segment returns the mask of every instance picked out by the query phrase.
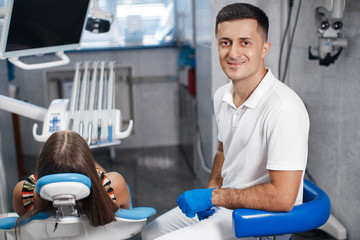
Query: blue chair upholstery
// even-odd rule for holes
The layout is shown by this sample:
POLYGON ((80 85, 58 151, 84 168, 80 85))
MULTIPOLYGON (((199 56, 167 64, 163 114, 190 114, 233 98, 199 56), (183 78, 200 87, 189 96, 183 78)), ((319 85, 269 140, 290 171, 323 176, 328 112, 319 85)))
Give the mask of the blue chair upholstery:
POLYGON ((315 229, 326 223, 330 215, 331 207, 330 201, 326 193, 314 184, 308 180, 304 180, 303 204, 295 206, 290 212, 272 212, 250 209, 237 209, 233 211, 233 228, 237 238, 249 237, 272 236, 295 233, 299 232, 303 232, 315 229))
POLYGON ((39 179, 36 184, 36 189, 37 193, 40 193, 40 189, 45 185, 50 183, 61 182, 77 182, 85 184, 90 190, 91 188, 91 183, 90 179, 86 176, 82 174, 74 173, 62 173, 60 174, 53 174, 45 176, 39 179))

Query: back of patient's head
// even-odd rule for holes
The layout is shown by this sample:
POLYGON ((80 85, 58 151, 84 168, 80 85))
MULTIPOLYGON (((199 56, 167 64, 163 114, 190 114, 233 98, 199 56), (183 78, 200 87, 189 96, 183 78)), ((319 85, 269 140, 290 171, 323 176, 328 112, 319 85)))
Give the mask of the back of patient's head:
POLYGON ((227 21, 231 21, 247 19, 253 19, 257 21, 258 25, 258 27, 262 30, 265 35, 265 39, 266 41, 268 37, 269 21, 267 15, 260 9, 250 4, 244 3, 233 3, 235 4, 230 4, 222 8, 219 12, 216 18, 215 34, 216 33, 217 33, 218 28, 218 24, 227 21))
POLYGON ((115 203, 111 200, 102 184, 96 169, 95 162, 91 152, 86 142, 79 134, 74 131, 59 131, 54 133, 53 133, 45 143, 39 156, 36 168, 36 176, 39 178, 46 175, 61 173, 78 173, 83 174, 89 177, 91 181, 91 190, 89 196, 81 200, 77 201, 77 205, 80 211, 88 216, 90 223, 94 226, 103 225, 115 220, 114 212, 118 209, 115 203))
POLYGON ((60 131, 53 133, 45 143, 42 149, 37 162, 36 173, 37 177, 41 177, 45 175, 60 173, 81 173, 87 176, 91 169, 95 170, 95 166, 93 157, 89 148, 86 142, 79 134, 74 131, 60 131))

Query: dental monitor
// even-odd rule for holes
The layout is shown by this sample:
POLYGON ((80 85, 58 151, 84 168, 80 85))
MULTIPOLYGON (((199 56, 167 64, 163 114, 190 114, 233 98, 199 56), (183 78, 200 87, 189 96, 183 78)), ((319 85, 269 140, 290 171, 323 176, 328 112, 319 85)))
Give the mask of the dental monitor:
POLYGON ((0 57, 1 59, 53 53, 79 49, 82 33, 85 26, 88 8, 90 0, 7 0, 7 6, 5 12, 4 23, 2 31, 0 46, 0 57))

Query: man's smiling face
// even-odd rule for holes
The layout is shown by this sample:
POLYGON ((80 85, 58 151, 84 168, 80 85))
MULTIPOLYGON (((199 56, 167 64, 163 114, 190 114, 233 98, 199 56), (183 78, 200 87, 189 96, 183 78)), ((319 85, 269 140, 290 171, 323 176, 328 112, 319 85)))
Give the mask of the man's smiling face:
POLYGON ((253 76, 260 71, 263 64, 263 60, 270 48, 270 43, 266 42, 265 34, 262 29, 259 29, 257 21, 253 19, 241 19, 243 20, 226 21, 218 24, 217 33, 216 35, 219 55, 220 64, 225 74, 233 81, 251 78, 253 76))

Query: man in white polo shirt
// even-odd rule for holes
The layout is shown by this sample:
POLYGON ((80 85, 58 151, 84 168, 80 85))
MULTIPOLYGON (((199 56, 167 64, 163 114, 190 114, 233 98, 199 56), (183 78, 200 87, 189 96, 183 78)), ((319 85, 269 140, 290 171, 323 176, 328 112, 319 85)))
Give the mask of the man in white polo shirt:
MULTIPOLYGON (((249 208, 270 211, 290 211, 294 205, 302 203, 302 184, 307 161, 309 122, 308 114, 303 103, 295 92, 275 78, 269 69, 265 68, 264 58, 270 49, 271 45, 267 40, 268 28, 268 18, 263 11, 249 4, 236 3, 224 7, 219 13, 216 20, 216 34, 220 63, 223 70, 231 81, 216 91, 214 98, 214 108, 218 132, 219 147, 214 159, 212 171, 206 189, 197 189, 184 192, 177 200, 179 206, 161 216, 148 225, 143 232, 143 239, 205 239, 236 239, 232 227, 232 209, 241 208, 249 208)), ((289 239, 290 236, 283 236, 279 239, 289 239)))

